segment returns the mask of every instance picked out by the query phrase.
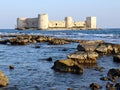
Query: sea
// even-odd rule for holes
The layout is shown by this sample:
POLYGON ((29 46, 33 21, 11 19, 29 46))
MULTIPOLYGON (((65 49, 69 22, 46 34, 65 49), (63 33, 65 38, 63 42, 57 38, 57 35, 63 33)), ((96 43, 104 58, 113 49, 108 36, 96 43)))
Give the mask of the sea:
MULTIPOLYGON (((67 55, 76 51, 77 51, 77 45, 80 43, 73 43, 62 45, 50 45, 50 44, 46 42, 42 43, 39 43, 27 45, 19 46, 20 45, 15 46, 9 45, 4 45, 0 44, 0 68, 9 79, 9 85, 6 87, 0 88, 0 90, 66 90, 69 88, 71 88, 75 90, 90 90, 89 85, 94 82, 94 83, 98 83, 104 87, 100 90, 105 90, 106 88, 105 86, 107 82, 103 81, 100 80, 101 77, 106 76, 109 69, 114 68, 119 68, 120 64, 118 63, 114 63, 113 61, 113 57, 111 56, 106 56, 100 57, 97 61, 97 65, 105 68, 102 72, 96 70, 92 67, 87 67, 84 69, 84 73, 82 75, 78 75, 69 73, 60 72, 56 72, 53 70, 51 68, 56 60, 63 60, 67 59, 67 55), (15 67, 14 70, 10 70, 8 66, 12 65, 15 67), (52 62, 45 60, 51 56, 52 60, 52 62), (35 46, 40 46, 40 48, 35 48, 35 46), (66 49, 65 51, 63 50, 66 49)), ((109 43, 120 44, 120 30, 118 27, 117 29, 113 28, 113 29, 90 30, 24 30, 4 29, 0 29, 0 35, 15 34, 23 34, 40 35, 51 36, 59 38, 65 38, 81 40, 104 40, 104 41, 109 43)))

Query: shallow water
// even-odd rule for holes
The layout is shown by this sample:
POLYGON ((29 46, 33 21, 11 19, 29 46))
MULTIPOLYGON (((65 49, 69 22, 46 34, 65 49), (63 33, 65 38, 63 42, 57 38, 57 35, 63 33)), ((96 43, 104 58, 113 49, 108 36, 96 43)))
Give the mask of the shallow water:
MULTIPOLYGON (((104 87, 100 90, 105 90, 105 81, 101 81, 100 79, 102 76, 106 76, 107 72, 110 68, 116 68, 120 67, 120 64, 116 63, 114 63, 112 59, 113 58, 112 56, 108 56, 100 57, 97 62, 99 66, 101 66, 105 68, 102 73, 96 70, 92 67, 85 68, 83 75, 78 75, 67 73, 62 73, 53 71, 51 68, 56 60, 62 59, 66 59, 67 54, 77 51, 76 46, 77 48, 78 43, 74 43, 63 45, 50 45, 47 43, 36 43, 38 44, 34 44, 23 46, 18 46, 4 45, 0 45, 0 70, 2 70, 9 78, 9 84, 7 87, 2 89, 13 90, 62 90, 66 90, 70 87, 75 89, 76 90, 90 90, 88 85, 94 82, 101 84, 104 87), (52 62, 46 61, 45 59, 50 57, 54 58, 52 62), (16 69, 12 70, 9 70, 9 65, 14 65, 16 69), (36 45, 42 47, 40 48, 34 48, 36 45), (66 50, 68 51, 63 51, 64 48, 68 49, 66 50)), ((88 31, 90 30, 82 31, 37 31, 31 30, 27 31, 9 30, 0 30, 0 35, 7 34, 29 34, 46 35, 53 36, 61 38, 83 39, 88 40, 97 40, 101 39, 106 41, 107 42, 115 43, 120 44, 120 30, 118 29, 113 29, 109 30, 108 28, 108 30, 88 31)))

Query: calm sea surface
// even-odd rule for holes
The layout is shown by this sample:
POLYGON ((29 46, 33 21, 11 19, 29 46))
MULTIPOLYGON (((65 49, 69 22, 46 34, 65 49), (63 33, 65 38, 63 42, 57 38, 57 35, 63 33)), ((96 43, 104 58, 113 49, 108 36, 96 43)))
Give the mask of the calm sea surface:
MULTIPOLYGON (((106 82, 101 81, 99 78, 103 76, 106 76, 107 72, 110 68, 116 68, 120 67, 120 64, 115 63, 114 64, 112 60, 113 56, 108 56, 100 57, 98 60, 98 65, 103 67, 105 68, 103 72, 100 72, 95 70, 91 67, 92 68, 85 68, 84 73, 83 75, 77 75, 73 74, 56 72, 51 69, 51 68, 56 60, 62 59, 66 59, 67 54, 77 51, 76 46, 77 48, 78 43, 74 43, 63 45, 50 45, 47 43, 36 43, 38 44, 34 44, 22 46, 18 46, 2 45, 0 43, 0 70, 2 70, 9 78, 9 84, 7 88, 10 90, 59 90, 66 90, 70 87, 75 89, 76 90, 89 90, 89 85, 93 82, 99 83, 103 86, 103 90, 105 90, 105 86, 106 82), (54 61, 50 62, 46 61, 45 59, 51 57, 52 57, 54 61), (9 65, 13 65, 15 66, 15 70, 9 70, 9 65), (37 46, 36 45, 42 47, 37 49, 33 47, 37 46), (68 51, 63 51, 64 47, 68 51)), ((27 30, 21 31, 9 29, 0 29, 0 35, 7 34, 26 34, 43 35, 47 35, 62 38, 78 39, 83 40, 103 40, 107 42, 118 44, 120 44, 120 29, 114 29, 94 30, 85 30, 81 31, 77 30, 72 31, 72 30, 65 31, 61 30, 57 31, 49 31, 31 30, 27 30)), ((3 90, 5 89, 6 90, 4 87, 3 90)))

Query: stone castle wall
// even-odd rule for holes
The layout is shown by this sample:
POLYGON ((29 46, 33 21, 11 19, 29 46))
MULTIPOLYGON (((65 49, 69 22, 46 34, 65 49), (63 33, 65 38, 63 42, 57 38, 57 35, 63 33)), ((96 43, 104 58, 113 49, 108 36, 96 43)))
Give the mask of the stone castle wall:
POLYGON ((17 21, 17 29, 38 29, 42 30, 53 29, 58 29, 56 28, 61 29, 61 28, 68 29, 76 28, 81 29, 96 29, 96 17, 87 17, 85 21, 73 21, 72 17, 68 16, 69 17, 66 17, 64 21, 49 21, 48 16, 47 14, 39 14, 37 18, 18 18, 17 21))

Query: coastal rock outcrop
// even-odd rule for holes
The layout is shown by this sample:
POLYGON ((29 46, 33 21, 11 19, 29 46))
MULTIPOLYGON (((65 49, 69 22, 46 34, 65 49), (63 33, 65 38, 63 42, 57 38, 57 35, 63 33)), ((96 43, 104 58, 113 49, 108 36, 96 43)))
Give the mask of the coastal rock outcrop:
POLYGON ((99 44, 104 43, 104 41, 102 40, 94 40, 90 41, 82 41, 77 47, 78 51, 95 51, 95 50, 99 44))
POLYGON ((4 87, 8 85, 8 80, 7 75, 6 77, 2 71, 0 71, 0 87, 4 87))
POLYGON ((82 74, 83 73, 83 69, 80 65, 76 64, 73 60, 69 59, 65 60, 58 60, 54 62, 54 66, 51 68, 54 69, 56 71, 64 72, 68 72, 78 74, 82 74))
POLYGON ((77 52, 67 55, 68 59, 71 59, 77 62, 78 63, 90 63, 88 64, 92 63, 96 63, 97 58, 99 57, 98 53, 94 52, 90 52, 81 51, 77 52))
POLYGON ((113 54, 117 54, 120 53, 120 45, 118 44, 105 43, 105 42, 101 40, 98 40, 94 41, 86 41, 82 42, 77 46, 77 50, 80 51, 94 51, 101 55, 113 54))

